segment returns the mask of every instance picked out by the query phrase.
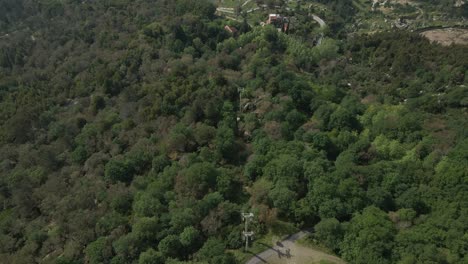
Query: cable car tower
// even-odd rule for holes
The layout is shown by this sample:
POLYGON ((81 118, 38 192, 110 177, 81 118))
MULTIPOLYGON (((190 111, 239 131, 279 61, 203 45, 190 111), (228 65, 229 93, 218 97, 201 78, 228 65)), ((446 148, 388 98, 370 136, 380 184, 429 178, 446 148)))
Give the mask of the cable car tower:
POLYGON ((248 226, 250 222, 251 222, 254 216, 254 214, 252 213, 242 213, 242 219, 245 223, 245 228, 243 232, 242 233, 244 237, 245 241, 245 251, 247 251, 248 247, 249 238, 251 238, 254 234, 254 232, 252 231, 248 231, 248 226))

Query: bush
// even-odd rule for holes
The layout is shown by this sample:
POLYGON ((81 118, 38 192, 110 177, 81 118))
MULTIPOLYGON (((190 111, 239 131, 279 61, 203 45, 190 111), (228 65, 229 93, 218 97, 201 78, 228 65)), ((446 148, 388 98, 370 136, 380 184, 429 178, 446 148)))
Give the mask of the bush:
POLYGON ((140 254, 138 261, 138 264, 164 264, 165 262, 165 260, 161 253, 154 250, 154 249, 151 248, 140 254))
POLYGON ((111 159, 105 166, 105 178, 110 181, 114 183, 118 181, 124 182, 125 183, 129 183, 132 181, 133 177, 132 171, 130 169, 127 163, 119 160, 113 159, 111 159))
POLYGON ((112 255, 112 249, 110 244, 107 239, 108 238, 102 237, 100 237, 95 241, 89 244, 88 245, 85 250, 85 254, 87 259, 90 264, 97 264, 102 263, 109 259, 112 255))
POLYGON ((321 220, 314 228, 314 232, 315 230, 314 236, 327 247, 337 252, 344 235, 344 231, 340 223, 337 219, 333 218, 330 218, 321 220))

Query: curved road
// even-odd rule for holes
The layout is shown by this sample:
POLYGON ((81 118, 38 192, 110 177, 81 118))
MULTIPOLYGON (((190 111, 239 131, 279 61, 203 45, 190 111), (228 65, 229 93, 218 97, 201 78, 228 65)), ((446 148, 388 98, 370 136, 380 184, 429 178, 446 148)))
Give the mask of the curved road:
POLYGON ((326 25, 325 21, 316 15, 314 14, 312 14, 312 18, 317 22, 319 23, 320 27, 322 27, 326 26, 326 25))

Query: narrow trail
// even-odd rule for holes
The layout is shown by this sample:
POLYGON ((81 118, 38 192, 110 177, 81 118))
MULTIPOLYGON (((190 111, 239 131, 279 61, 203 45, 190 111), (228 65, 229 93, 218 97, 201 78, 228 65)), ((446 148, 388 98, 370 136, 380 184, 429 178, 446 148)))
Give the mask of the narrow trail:
POLYGON ((424 10, 419 7, 420 6, 414 5, 415 8, 418 9, 419 13, 418 17, 416 18, 417 20, 421 19, 424 15, 424 10))
POLYGON ((252 1, 250 0, 248 0, 244 2, 241 7, 243 7, 252 1))

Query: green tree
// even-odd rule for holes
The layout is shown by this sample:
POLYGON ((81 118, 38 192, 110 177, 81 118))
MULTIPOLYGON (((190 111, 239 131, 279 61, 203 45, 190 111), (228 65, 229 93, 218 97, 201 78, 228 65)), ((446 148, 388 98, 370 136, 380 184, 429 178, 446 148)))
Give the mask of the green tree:
POLYGON ((186 193, 186 195, 191 195, 195 197, 203 197, 208 191, 216 186, 216 180, 219 173, 217 169, 210 163, 204 162, 200 163, 196 163, 186 169, 182 172, 183 178, 180 183, 181 186, 186 193))
POLYGON ((101 237, 87 245, 86 249, 85 247, 85 252, 86 258, 88 262, 93 264, 108 263, 108 261, 112 255, 112 249, 111 244, 106 237, 101 237))
POLYGON ((86 148, 81 145, 80 145, 75 148, 75 149, 71 154, 71 158, 73 162, 80 164, 83 164, 86 160, 88 158, 88 154, 86 150, 86 148))
POLYGON ((139 218, 136 222, 132 227, 132 232, 142 244, 148 245, 152 245, 156 242, 157 236, 161 229, 157 219, 154 217, 142 217, 144 218, 139 218))
POLYGON ((236 150, 235 138, 235 134, 232 128, 231 129, 228 125, 224 125, 224 124, 219 127, 218 127, 215 140, 215 144, 216 146, 217 152, 220 156, 220 157, 224 158, 228 160, 234 158, 236 150))
POLYGON ((320 241, 327 247, 337 252, 340 248, 341 243, 343 239, 344 234, 344 230, 342 226, 338 220, 334 218, 328 218, 322 220, 314 226, 314 232, 315 230, 314 236, 320 241))
POLYGON ((161 254, 166 257, 178 257, 181 249, 182 249, 182 246, 178 236, 174 235, 169 235, 162 239, 158 245, 158 249, 161 254))
POLYGON ((198 249, 200 245, 201 237, 200 231, 192 226, 191 226, 184 228, 183 232, 179 235, 179 239, 182 246, 184 250, 187 254, 190 254, 194 252, 198 249))
POLYGON ((201 123, 197 123, 197 124, 194 130, 194 137, 197 143, 202 146, 206 145, 212 141, 216 134, 216 130, 214 127, 201 123))
POLYGON ((225 246, 223 242, 223 241, 213 238, 209 238, 205 243, 199 251, 198 251, 196 255, 196 259, 201 260, 207 260, 211 262, 210 260, 214 259, 216 257, 223 256, 225 252, 225 246))
POLYGON ((342 244, 341 252, 345 260, 355 263, 391 263, 392 251, 394 243, 395 228, 386 213, 375 207, 371 206, 364 209, 362 213, 358 213, 352 218, 342 244))
POLYGON ((242 184, 238 178, 237 173, 236 171, 225 169, 221 169, 220 172, 219 176, 217 178, 217 188, 218 192, 222 194, 225 199, 232 201, 237 200, 242 193, 242 184))
POLYGON ((150 248, 144 252, 141 253, 138 260, 138 264, 164 264, 165 262, 165 260, 161 253, 154 250, 155 249, 150 248))
POLYGON ((273 206, 277 208, 282 212, 287 213, 292 211, 294 202, 297 198, 297 193, 296 193, 285 187, 279 186, 277 186, 271 190, 269 196, 273 203, 273 206))
POLYGON ((169 166, 171 163, 169 159, 168 159, 166 155, 157 155, 159 156, 155 156, 152 161, 152 167, 155 172, 158 173, 163 171, 165 167, 169 166))
POLYGON ((128 234, 122 236, 112 243, 114 251, 119 258, 117 259, 121 259, 126 261, 137 258, 141 249, 140 241, 136 235, 132 233, 128 233, 128 234))
POLYGON ((123 182, 128 183, 133 179, 133 176, 131 171, 128 165, 123 161, 115 159, 111 159, 105 166, 105 178, 110 181, 115 183, 115 182, 119 181, 123 182))
POLYGON ((263 169, 265 175, 275 183, 275 185, 281 184, 281 185, 290 189, 298 190, 299 186, 299 182, 303 176, 303 166, 302 161, 296 158, 286 154, 283 154, 270 161, 263 169))
POLYGON ((136 216, 144 216, 148 217, 155 216, 159 215, 163 207, 163 206, 157 196, 156 198, 152 193, 148 191, 149 192, 140 192, 135 195, 135 198, 133 204, 133 211, 135 212, 136 216))

